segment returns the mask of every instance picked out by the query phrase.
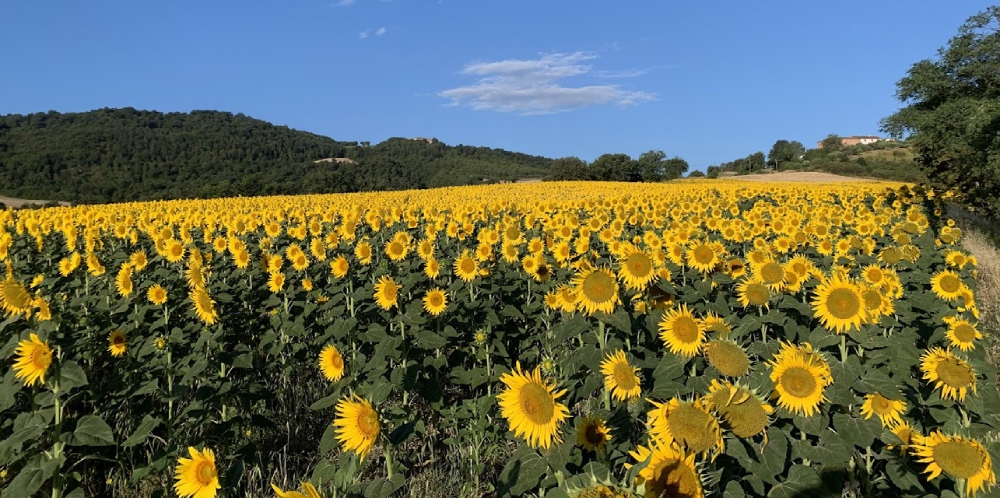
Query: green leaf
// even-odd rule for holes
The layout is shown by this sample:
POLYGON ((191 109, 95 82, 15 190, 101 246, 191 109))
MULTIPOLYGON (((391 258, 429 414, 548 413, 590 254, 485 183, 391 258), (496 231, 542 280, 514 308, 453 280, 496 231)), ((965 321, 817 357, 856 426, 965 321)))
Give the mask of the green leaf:
POLYGON ((160 418, 155 418, 150 415, 146 415, 135 431, 122 444, 123 447, 131 447, 144 441, 156 426, 158 426, 161 422, 160 418))
POLYGON ((382 497, 393 496, 395 492, 405 485, 405 479, 402 474, 397 473, 388 479, 376 479, 370 482, 366 487, 364 492, 364 496, 369 497, 382 497))
POLYGON ((16 373, 14 369, 9 369, 0 384, 0 412, 2 412, 13 406, 16 402, 16 393, 21 390, 23 383, 16 378, 16 373))
POLYGON ((823 483, 815 469, 802 465, 793 465, 789 470, 785 479, 777 485, 772 488, 768 495, 769 498, 795 498, 805 496, 822 494, 823 483))
POLYGON ((73 434, 73 438, 71 444, 79 446, 83 445, 90 446, 99 446, 114 445, 115 443, 111 427, 101 418, 93 415, 87 415, 80 418, 73 434))
POLYGON ((88 380, 83 370, 77 362, 71 360, 64 363, 60 366, 60 390, 65 391, 69 391, 77 387, 81 387, 88 384, 88 380))
POLYGON ((499 476, 498 487, 498 496, 520 496, 536 488, 548 467, 547 462, 533 449, 523 444, 514 453, 499 476))
POLYGON ((600 321, 618 330, 629 334, 632 332, 631 321, 628 313, 621 308, 619 308, 614 314, 600 313, 595 314, 595 317, 600 321))
POLYGON ((842 413, 838 413, 833 416, 834 427, 840 437, 846 442, 862 448, 870 447, 873 442, 881 433, 881 428, 878 421, 874 419, 866 420, 842 413))
POLYGON ((44 484, 47 479, 43 470, 34 460, 25 465, 14 479, 8 485, 4 490, 4 498, 17 498, 33 496, 44 484))

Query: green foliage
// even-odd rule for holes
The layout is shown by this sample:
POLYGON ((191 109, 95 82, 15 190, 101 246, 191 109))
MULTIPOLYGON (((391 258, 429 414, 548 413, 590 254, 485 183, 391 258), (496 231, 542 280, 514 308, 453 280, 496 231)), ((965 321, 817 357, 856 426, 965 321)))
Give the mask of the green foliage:
POLYGON ((940 49, 936 60, 923 60, 914 64, 896 85, 896 95, 906 106, 882 121, 882 130, 897 137, 908 136, 919 156, 918 160, 931 182, 940 187, 958 190, 962 199, 972 207, 994 217, 1000 214, 1000 6, 994 6, 969 18, 945 47, 940 49))

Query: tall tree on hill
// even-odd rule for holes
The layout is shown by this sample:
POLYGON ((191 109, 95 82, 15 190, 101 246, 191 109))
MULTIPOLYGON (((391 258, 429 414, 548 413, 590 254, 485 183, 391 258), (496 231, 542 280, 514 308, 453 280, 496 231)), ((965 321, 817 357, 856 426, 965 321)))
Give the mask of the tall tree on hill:
POLYGON ((776 170, 780 164, 798 160, 801 156, 805 154, 805 146, 799 141, 777 140, 772 147, 767 157, 767 164, 774 166, 776 170))
POLYGON ((907 136, 918 154, 917 160, 932 183, 940 187, 957 189, 968 204, 994 218, 1000 218, 1000 6, 994 6, 969 18, 945 47, 939 49, 937 60, 926 59, 914 64, 896 85, 896 97, 907 106, 881 121, 882 130, 898 139, 907 136))

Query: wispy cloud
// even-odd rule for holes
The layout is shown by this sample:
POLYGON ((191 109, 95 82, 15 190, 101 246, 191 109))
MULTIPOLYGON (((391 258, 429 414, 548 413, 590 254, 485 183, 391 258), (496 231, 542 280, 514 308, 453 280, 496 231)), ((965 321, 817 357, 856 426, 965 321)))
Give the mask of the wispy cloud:
POLYGON ((347 7, 355 4, 357 0, 340 0, 333 5, 335 5, 339 7, 347 7))
POLYGON ((381 36, 385 35, 388 31, 386 27, 381 27, 376 30, 369 29, 361 32, 359 32, 359 38, 363 39, 367 38, 372 35, 377 36, 381 36))
POLYGON ((381 36, 387 33, 387 29, 384 27, 382 27, 375 31, 375 35, 377 36, 381 36))
MULTIPOLYGON (((533 60, 506 60, 494 62, 476 62, 468 64, 460 73, 480 78, 475 84, 441 91, 437 96, 451 100, 452 106, 467 106, 477 110, 520 113, 525 115, 558 113, 596 105, 613 104, 624 106, 655 100, 655 95, 647 92, 626 90, 617 85, 599 85, 569 86, 561 84, 561 80, 574 77, 584 77, 593 70, 586 62, 597 58, 596 54, 589 52, 547 54, 533 60)), ((602 76, 600 70, 595 75, 602 76)))
POLYGON ((603 78, 632 78, 641 76, 647 74, 651 69, 641 69, 639 70, 629 70, 619 71, 601 70, 596 72, 596 76, 603 78))
POLYGON ((364 30, 366 31, 359 32, 359 38, 364 39, 368 37, 369 35, 370 30, 364 30))

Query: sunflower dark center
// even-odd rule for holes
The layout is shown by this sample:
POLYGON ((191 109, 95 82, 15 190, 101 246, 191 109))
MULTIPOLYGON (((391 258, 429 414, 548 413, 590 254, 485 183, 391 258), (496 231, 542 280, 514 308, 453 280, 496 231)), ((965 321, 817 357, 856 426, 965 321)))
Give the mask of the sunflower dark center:
POLYGON ((217 471, 211 463, 205 460, 202 460, 198 462, 195 474, 200 484, 204 486, 210 484, 212 480, 217 477, 217 471))
POLYGON ((755 283, 747 285, 745 294, 748 302, 753 305, 760 306, 766 305, 769 300, 770 296, 769 290, 763 285, 755 283))
POLYGON ((358 416, 358 430, 368 439, 375 437, 378 433, 379 429, 379 423, 377 414, 371 408, 363 407, 360 414, 358 416))
POLYGON ((761 272, 761 277, 766 284, 776 284, 781 282, 785 276, 782 267, 777 263, 773 262, 769 262, 762 267, 761 272))
POLYGON ((699 336, 698 326, 695 320, 691 317, 685 316, 681 316, 676 319, 673 325, 673 331, 675 336, 683 343, 692 343, 696 342, 699 336))
POLYGON ((626 363, 616 363, 613 372, 613 377, 618 387, 624 390, 631 390, 636 386, 637 380, 633 368, 626 363))
POLYGON ((690 404, 682 404, 671 411, 667 420, 670 433, 673 438, 681 443, 694 453, 698 453, 709 450, 715 444, 716 439, 711 430, 712 422, 711 416, 695 406, 690 404))
POLYGON ((961 286, 961 280, 957 276, 951 275, 945 275, 940 279, 939 284, 942 290, 948 293, 957 293, 961 286))
POLYGON ((582 286, 584 295, 591 301, 598 303, 602 303, 610 301, 613 297, 615 280, 602 271, 593 271, 584 281, 582 286))
POLYGON ((695 248, 694 253, 694 258, 696 262, 702 265, 706 265, 712 262, 715 257, 715 253, 712 248, 706 245, 702 244, 695 248))
POLYGON ((644 277, 650 274, 652 270, 652 266, 649 258, 644 255, 636 252, 628 257, 627 265, 630 271, 635 277, 640 278, 644 277))
POLYGON ((966 323, 962 323, 955 327, 954 332, 955 337, 961 342, 965 343, 969 343, 975 340, 976 336, 976 332, 975 328, 971 325, 966 323))
POLYGON ((604 440, 604 436, 602 432, 596 423, 591 423, 587 425, 585 432, 585 437, 587 442, 592 445, 596 445, 601 444, 604 440))

